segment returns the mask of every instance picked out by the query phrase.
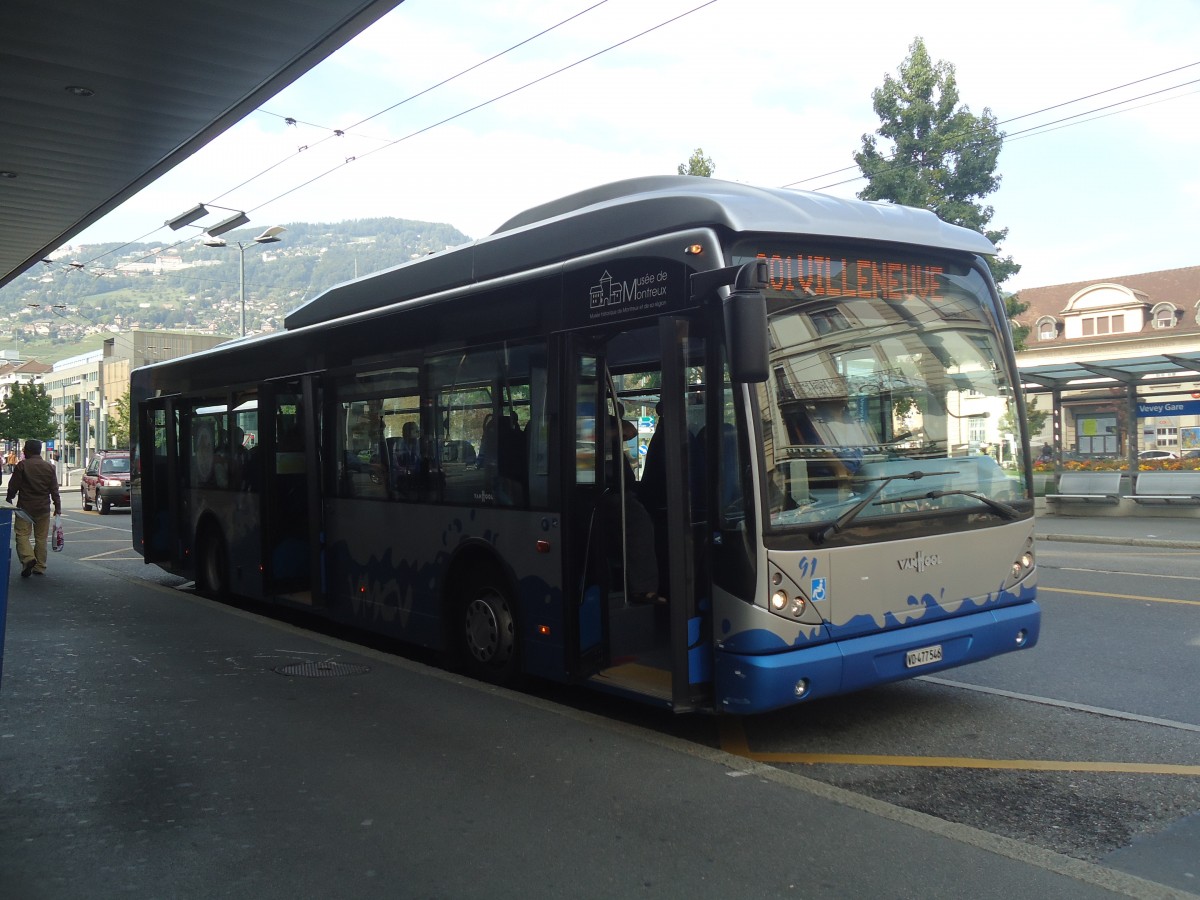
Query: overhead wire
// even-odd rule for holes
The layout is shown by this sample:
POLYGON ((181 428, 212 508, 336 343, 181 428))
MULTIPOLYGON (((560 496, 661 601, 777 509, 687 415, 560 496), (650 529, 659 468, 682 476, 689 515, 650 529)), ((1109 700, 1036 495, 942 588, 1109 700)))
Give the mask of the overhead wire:
MULTIPOLYGON (((342 137, 364 124, 401 106, 474 71, 546 35, 605 4, 609 0, 599 0, 593 4, 526 38, 438 82, 384 108, 344 128, 337 128, 321 125, 262 109, 260 113, 281 119, 291 125, 302 124, 330 132, 318 141, 300 147, 297 151, 282 158, 239 184, 229 188, 209 201, 205 205, 216 205, 218 201, 262 177, 305 152, 335 137, 342 137)), ((163 227, 157 226, 141 237, 104 252, 88 261, 85 265, 90 265, 133 244, 140 243, 163 227)), ((170 249, 186 242, 190 238, 184 238, 166 247, 170 249)), ((356 133, 356 137, 370 137, 356 133)))
MULTIPOLYGON (((608 46, 499 95, 396 139, 388 141, 379 147, 360 155, 347 158, 343 162, 272 198, 245 210, 246 213, 254 212, 317 181, 357 160, 388 148, 513 95, 669 25, 714 4, 718 0, 706 0, 696 6, 629 37, 608 46)), ((546 29, 454 75, 361 120, 349 128, 354 128, 456 79, 522 46, 603 5, 607 0, 599 1, 546 29)), ((297 154, 291 154, 236 187, 230 188, 209 202, 213 204, 238 189, 293 158, 297 154)), ((136 241, 132 241, 94 257, 83 265, 90 265, 118 250, 142 241, 163 227, 159 226, 136 241)), ((191 237, 185 237, 160 249, 172 249, 189 241, 191 237)), ((351 129, 334 129, 339 136, 351 129)), ((155 254, 148 254, 141 259, 149 258, 155 254)))
MULTIPOLYGON (((327 135, 314 144, 306 145, 299 150, 216 197, 213 203, 267 174, 282 164, 295 158, 299 153, 313 148, 332 138, 345 136, 364 124, 452 82, 544 36, 605 4, 609 0, 599 0, 590 6, 525 39, 438 82, 384 108, 344 128, 339 129, 305 122, 308 126, 330 131, 327 135)), ((278 117, 291 124, 302 121, 266 110, 259 110, 265 115, 278 117)), ((360 137, 367 136, 355 134, 360 137)))
MULTIPOLYGON (((395 139, 389 140, 373 150, 346 159, 332 167, 247 210, 254 212, 306 187, 356 161, 399 144, 527 89, 695 13, 718 0, 707 0, 695 7, 503 93, 395 139)), ((515 50, 596 9, 608 0, 600 0, 569 17, 433 85, 367 116, 345 129, 334 129, 319 143, 344 134, 364 124, 515 50)), ((1033 126, 1000 139, 1016 139, 1052 130, 1051 126, 1067 127, 1071 124, 1084 124, 1072 120, 1196 83, 1200 79, 1169 87, 1053 121, 1033 126)), ((1002 125, 1067 106, 1200 65, 1194 62, 1076 98, 1004 120, 996 125, 1002 125)), ((214 199, 212 204, 297 156, 292 154, 238 185, 225 191, 214 199)), ((89 265, 124 248, 143 241, 162 228, 158 226, 140 238, 127 242, 98 255, 83 265, 89 265)), ((856 168, 848 166, 789 183, 782 187, 791 187, 856 168)), ((820 191, 859 180, 866 176, 860 176, 815 188, 820 191)), ((191 239, 186 237, 164 247, 171 250, 191 239)), ((263 110, 265 114, 282 118, 279 114, 263 110)), ((287 116, 289 122, 301 121, 287 116)), ((305 122, 312 127, 326 127, 305 122)), ((1112 115, 1128 110, 1116 110, 1112 115)))
POLYGON ((693 14, 717 2, 717 0, 707 0, 697 6, 638 33, 487 100, 451 115, 358 156, 350 157, 343 162, 246 211, 251 212, 258 210, 314 183, 351 163, 389 148, 483 108, 507 98, 664 27, 693 14))
MULTIPOLYGON (((1200 60, 1128 82, 1124 84, 1109 88, 1006 119, 995 123, 996 128, 1004 125, 1121 90, 1194 67, 1200 66, 1200 60)), ((1114 103, 1048 123, 1044 123, 1015 133, 1021 134, 1034 129, 1046 127, 1116 106, 1122 105, 1192 84, 1197 83, 1197 79, 1114 103)), ((789 188, 849 171, 857 169, 856 163, 780 186, 784 188, 789 188)), ((813 189, 817 192, 859 180, 866 176, 860 176, 813 189)), ((894 155, 888 161, 896 159, 894 155)), ((901 166, 910 166, 908 162, 901 166)))

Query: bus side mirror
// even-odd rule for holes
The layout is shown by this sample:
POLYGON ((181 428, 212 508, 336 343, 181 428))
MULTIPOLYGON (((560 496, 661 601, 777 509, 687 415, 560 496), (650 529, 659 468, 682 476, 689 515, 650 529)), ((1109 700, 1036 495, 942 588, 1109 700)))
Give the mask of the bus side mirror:
POLYGON ((731 377, 734 382, 761 383, 768 379, 769 362, 766 303, 762 287, 766 284, 767 266, 765 260, 757 260, 741 266, 730 294, 723 302, 723 311, 726 329, 731 377))

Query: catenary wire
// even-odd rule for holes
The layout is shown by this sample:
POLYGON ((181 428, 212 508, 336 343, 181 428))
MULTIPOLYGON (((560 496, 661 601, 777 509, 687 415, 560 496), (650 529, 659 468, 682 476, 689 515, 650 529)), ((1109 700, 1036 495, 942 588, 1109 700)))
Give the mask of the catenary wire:
MULTIPOLYGON (((356 160, 361 159, 374 153, 397 144, 498 101, 590 60, 604 53, 621 46, 693 13, 716 2, 716 0, 708 0, 708 2, 696 7, 626 39, 587 56, 568 65, 560 68, 491 99, 478 104, 402 137, 391 141, 376 149, 355 157, 351 157, 334 167, 246 211, 256 211, 290 194, 307 186, 356 160)), ((596 3, 555 25, 483 61, 410 97, 396 103, 355 123, 352 128, 362 124, 438 87, 496 58, 541 36, 570 21, 596 8, 601 3, 596 3)), ((1200 62, 1195 62, 1138 79, 1119 86, 1091 93, 1072 100, 1064 101, 1035 111, 1010 118, 998 124, 1005 124, 1085 100, 1099 96, 1137 84, 1180 71, 1200 64, 1200 62)), ((1071 124, 1083 124, 1083 122, 1071 122, 1070 120, 1096 112, 1102 109, 1123 105, 1145 97, 1175 89, 1184 85, 1175 86, 1116 103, 1096 110, 1091 110, 1073 116, 1032 127, 1007 138, 1017 139, 1017 135, 1034 137, 1034 133, 1041 133, 1052 130, 1049 126, 1058 124, 1059 128, 1067 127, 1071 124)), ((107 251, 91 259, 85 265, 89 265, 128 246, 141 242, 162 228, 159 226, 139 238, 125 243, 107 251)), ((798 180, 782 187, 790 187, 840 172, 856 168, 849 166, 820 175, 798 180)), ((863 175, 857 177, 818 188, 816 190, 824 190, 861 179, 863 175)), ((185 238, 172 244, 166 245, 167 249, 176 247, 186 242, 189 238, 185 238)), ((216 198, 220 199, 238 188, 231 188, 216 198)), ((245 181, 243 185, 266 173, 269 169, 245 181)), ((1107 115, 1113 115, 1127 110, 1118 110, 1107 115)), ((1186 82, 1183 84, 1191 84, 1196 82, 1186 82)), ((1094 120, 1087 118, 1084 122, 1094 120)), ((294 157, 290 156, 281 162, 294 157)), ((271 169, 280 164, 276 163, 271 169)), ((272 112, 268 115, 277 115, 272 112)), ((1092 118, 1102 118, 1098 116, 1092 118)))

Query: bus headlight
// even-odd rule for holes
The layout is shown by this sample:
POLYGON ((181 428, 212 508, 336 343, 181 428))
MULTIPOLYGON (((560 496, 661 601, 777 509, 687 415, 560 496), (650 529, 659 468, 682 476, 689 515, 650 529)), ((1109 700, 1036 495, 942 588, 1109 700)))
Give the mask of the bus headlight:
POLYGON ((804 597, 798 595, 791 597, 783 590, 777 590, 771 595, 770 604, 773 611, 796 617, 802 615, 807 605, 804 597))
POLYGON ((1035 556, 1032 548, 1028 547, 1012 562, 1009 581, 1009 585, 1014 584, 1026 578, 1035 568, 1035 556))
POLYGON ((772 613, 792 619, 800 619, 807 611, 809 601, 795 581, 788 577, 776 565, 772 565, 769 579, 771 592, 767 600, 768 608, 772 613))

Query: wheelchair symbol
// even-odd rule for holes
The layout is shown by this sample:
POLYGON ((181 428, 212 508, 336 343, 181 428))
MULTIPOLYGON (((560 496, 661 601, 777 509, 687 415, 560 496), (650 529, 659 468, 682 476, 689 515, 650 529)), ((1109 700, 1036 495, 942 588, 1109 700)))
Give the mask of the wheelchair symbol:
POLYGON ((818 578, 813 578, 811 582, 811 598, 812 602, 823 602, 826 598, 826 578, 822 577, 818 578))

